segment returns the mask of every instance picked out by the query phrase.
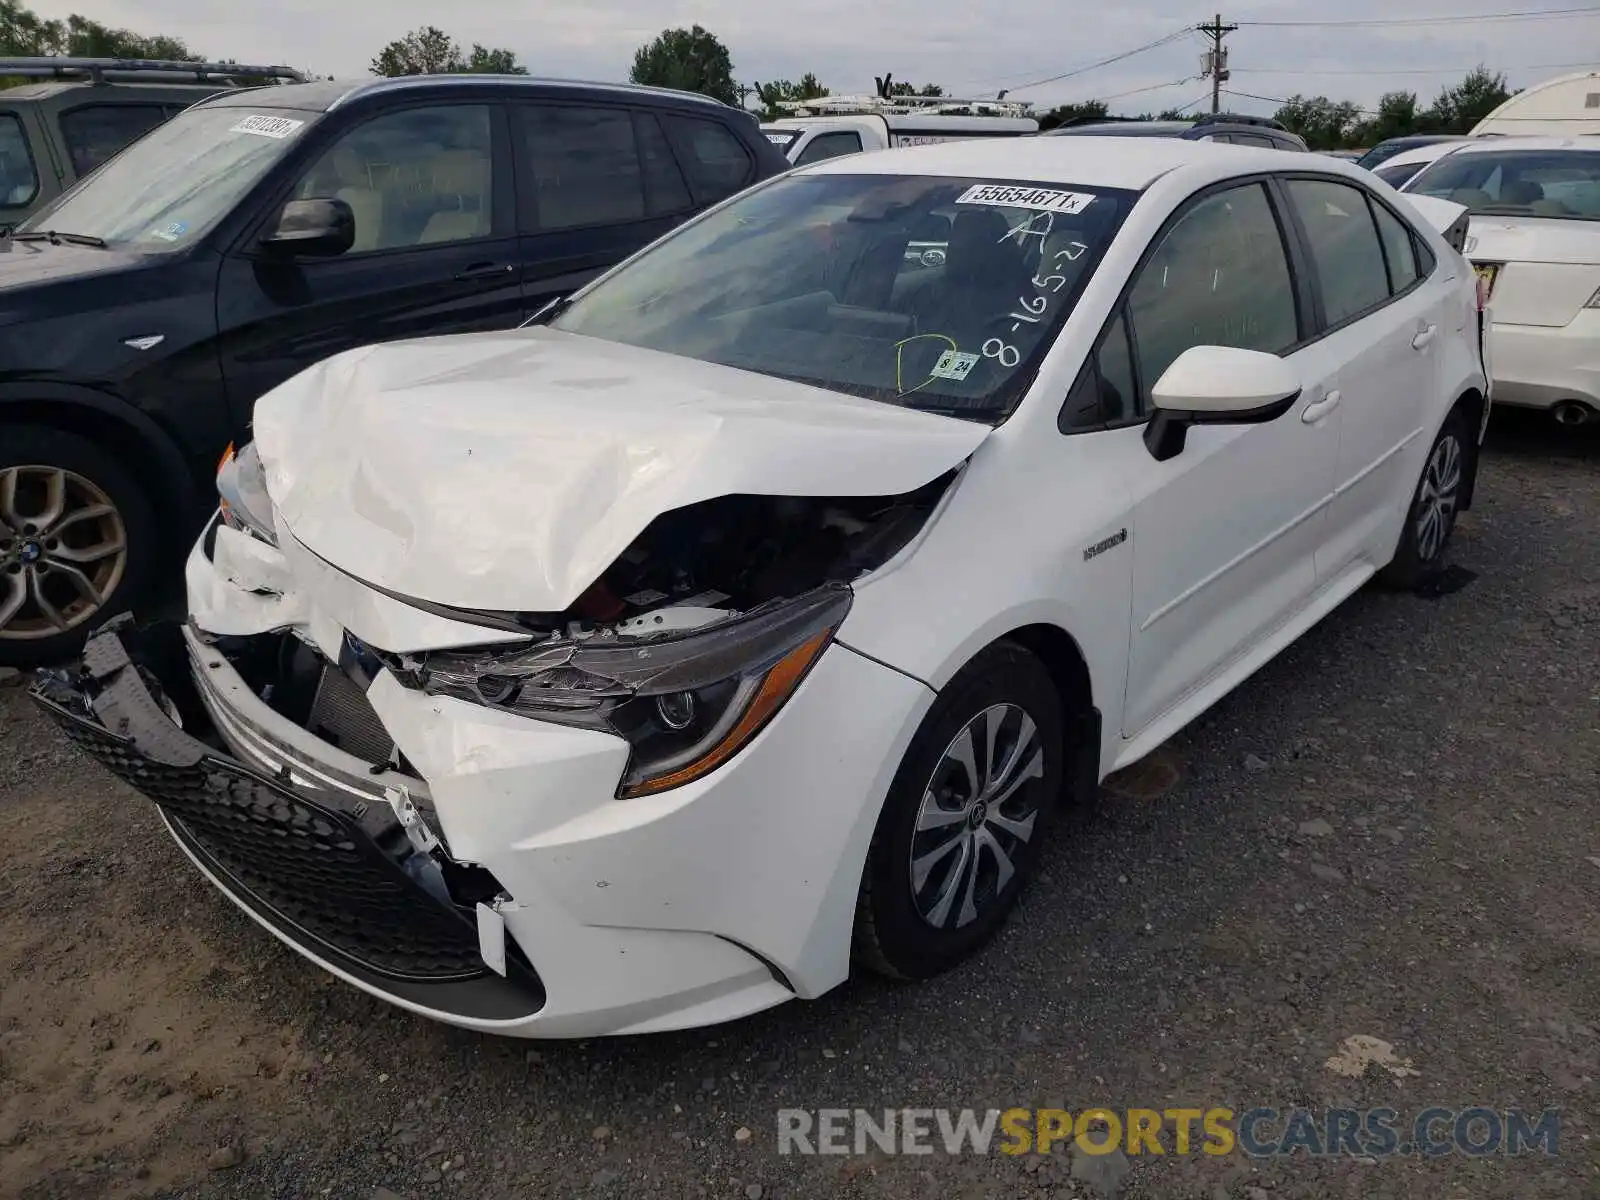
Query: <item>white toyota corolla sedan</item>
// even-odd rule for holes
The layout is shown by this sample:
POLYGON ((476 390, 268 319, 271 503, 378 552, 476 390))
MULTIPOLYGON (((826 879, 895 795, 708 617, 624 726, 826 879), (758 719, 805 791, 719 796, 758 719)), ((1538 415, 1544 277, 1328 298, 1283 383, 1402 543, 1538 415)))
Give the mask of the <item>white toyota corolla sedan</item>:
POLYGON ((1404 184, 1406 194, 1448 200, 1466 206, 1471 214, 1466 252, 1483 281, 1487 303, 1492 305, 1493 400, 1498 403, 1549 410, 1562 424, 1579 425, 1600 421, 1600 137, 1535 137, 1477 139, 1455 146, 1404 184))
POLYGON ((1461 224, 1458 205, 1409 202, 1366 172, 1326 157, 1156 139, 1047 138, 965 142, 834 160, 760 185, 697 218, 521 330, 403 342, 342 353, 260 400, 252 443, 220 472, 223 507, 187 562, 188 623, 93 637, 80 667, 43 679, 38 699, 93 752, 154 799, 169 830, 207 878, 275 935, 332 973, 416 1013, 477 1029, 530 1037, 638 1032, 723 1021, 840 985, 854 962, 903 979, 929 977, 972 955, 1008 917, 1062 808, 1089 802, 1101 777, 1142 757, 1239 684, 1374 575, 1413 586, 1440 566, 1456 514, 1470 502, 1487 405, 1473 270, 1436 228, 1461 224), (911 239, 945 243, 943 258, 906 257, 911 239))

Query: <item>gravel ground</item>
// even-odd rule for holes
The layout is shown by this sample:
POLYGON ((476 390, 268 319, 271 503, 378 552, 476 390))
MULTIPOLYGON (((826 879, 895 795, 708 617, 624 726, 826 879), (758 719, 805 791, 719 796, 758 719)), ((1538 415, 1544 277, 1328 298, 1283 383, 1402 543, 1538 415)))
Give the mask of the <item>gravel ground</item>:
POLYGON ((1600 1148, 1592 1113, 1600 1061, 1600 511, 1600 440, 1498 415, 1478 506, 1461 527, 1454 558, 1478 579, 1438 600, 1363 592, 1162 751, 1158 770, 1104 798, 1099 814, 1050 848, 1041 877, 999 943, 966 968, 914 989, 858 979, 828 997, 713 1030, 636 1040, 531 1045, 464 1034, 408 1017, 335 982, 278 945, 203 884, 164 836, 149 805, 72 752, 14 687, 0 687, 0 809, 12 834, 0 891, 0 1195, 372 1198, 600 1196, 1037 1196, 1277 1200, 1288 1197, 1600 1197, 1600 1148), (1559 1156, 1382 1160, 1176 1156, 779 1157, 774 1110, 783 1107, 1179 1106, 1391 1106, 1407 1117, 1430 1105, 1563 1110, 1559 1156), (1325 1064, 1349 1035, 1382 1037, 1417 1073, 1342 1077, 1325 1064))

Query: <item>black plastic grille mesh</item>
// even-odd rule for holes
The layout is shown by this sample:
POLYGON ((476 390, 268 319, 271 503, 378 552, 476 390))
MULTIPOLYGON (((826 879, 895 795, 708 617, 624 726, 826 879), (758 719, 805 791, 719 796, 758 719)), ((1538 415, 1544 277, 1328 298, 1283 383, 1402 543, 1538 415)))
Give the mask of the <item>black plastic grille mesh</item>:
POLYGON ((242 889, 246 899, 298 943, 308 937, 381 975, 421 981, 461 980, 486 975, 474 927, 425 892, 345 817, 322 809, 225 762, 207 759, 191 767, 168 766, 145 759, 132 745, 102 730, 62 713, 57 718, 71 738, 127 782, 152 798, 228 877, 229 890, 242 889))

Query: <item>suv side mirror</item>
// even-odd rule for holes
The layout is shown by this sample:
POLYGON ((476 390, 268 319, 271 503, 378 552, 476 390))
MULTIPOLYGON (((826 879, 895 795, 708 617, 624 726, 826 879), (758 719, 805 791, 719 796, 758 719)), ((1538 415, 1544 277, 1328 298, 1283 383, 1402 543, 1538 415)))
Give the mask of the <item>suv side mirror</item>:
POLYGON ((262 238, 262 246, 284 254, 309 257, 332 257, 345 253, 354 245, 355 218, 349 203, 337 198, 292 199, 285 205, 275 229, 262 238))
POLYGON ((1207 345, 1191 347, 1177 357, 1152 388, 1154 414, 1145 431, 1145 443, 1156 461, 1168 460, 1184 450, 1187 428, 1199 424, 1255 424, 1277 419, 1292 407, 1303 389, 1297 370, 1276 355, 1240 348, 1207 345))

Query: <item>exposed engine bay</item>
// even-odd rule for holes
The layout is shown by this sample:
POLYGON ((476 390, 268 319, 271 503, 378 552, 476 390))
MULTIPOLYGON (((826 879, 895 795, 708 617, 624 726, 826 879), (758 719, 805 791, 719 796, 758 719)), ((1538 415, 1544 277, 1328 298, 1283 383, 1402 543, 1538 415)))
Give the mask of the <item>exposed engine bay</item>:
POLYGON ((915 537, 955 476, 951 471, 908 494, 888 497, 812 498, 741 495, 726 496, 659 515, 603 575, 564 614, 523 617, 531 626, 582 634, 584 625, 616 623, 619 636, 640 636, 704 624, 710 609, 721 615, 748 611, 772 601, 793 597, 825 583, 846 583, 882 565, 915 537), (696 610, 686 621, 637 619, 669 609, 696 610))

